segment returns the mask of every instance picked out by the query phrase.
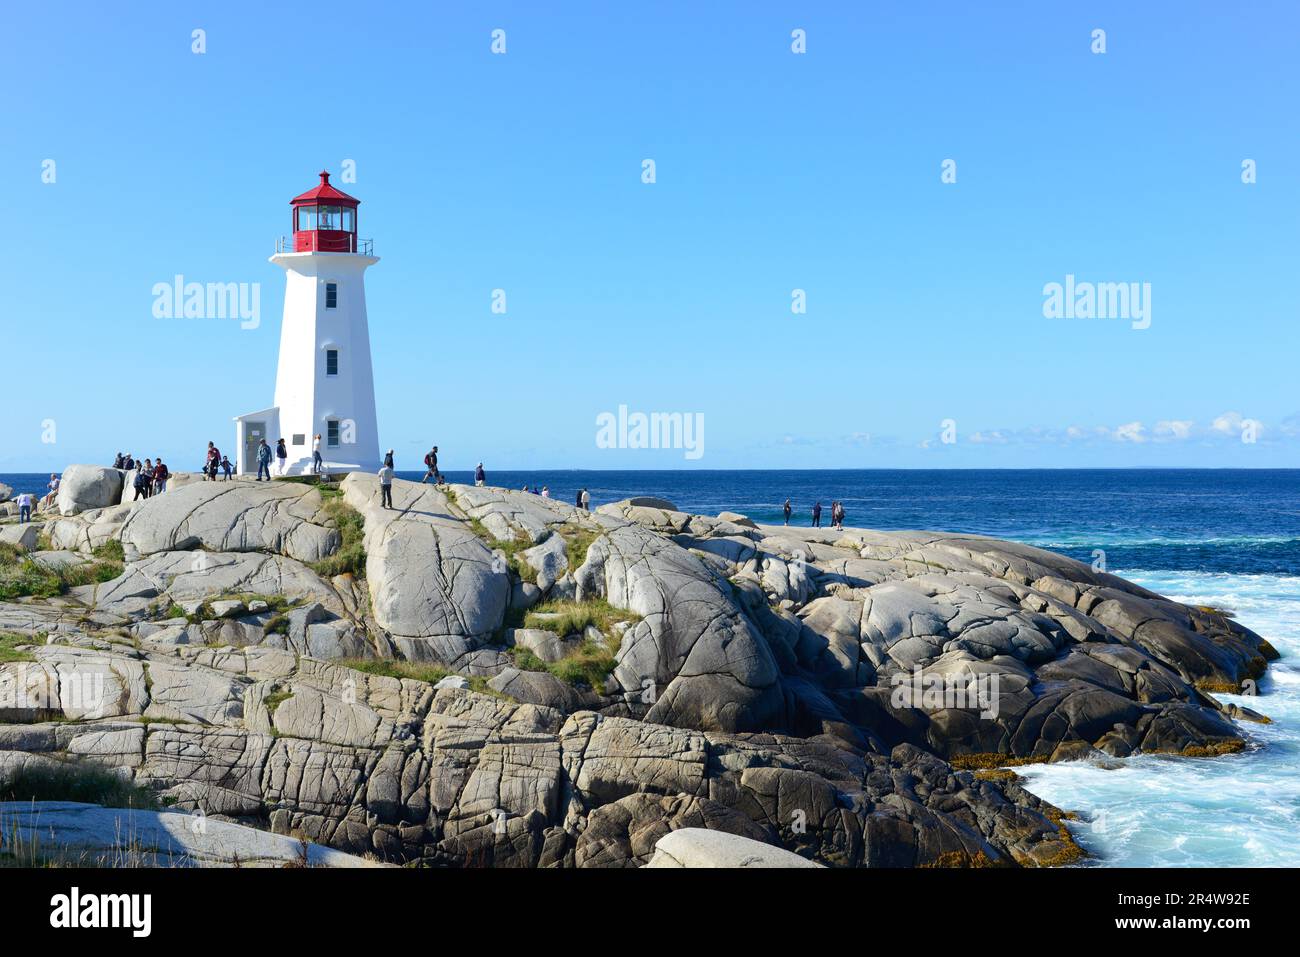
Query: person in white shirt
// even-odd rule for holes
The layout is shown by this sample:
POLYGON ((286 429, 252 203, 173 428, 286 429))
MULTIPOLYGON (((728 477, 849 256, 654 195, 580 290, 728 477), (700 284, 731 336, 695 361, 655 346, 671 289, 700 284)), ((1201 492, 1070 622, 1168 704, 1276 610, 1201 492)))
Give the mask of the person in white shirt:
POLYGON ((315 434, 312 447, 313 451, 313 471, 316 475, 320 473, 323 463, 322 457, 320 452, 321 434, 315 434))
POLYGON ((30 522, 34 503, 34 496, 30 493, 23 493, 18 496, 16 500, 19 510, 19 524, 30 522))
POLYGON ((46 508, 52 506, 57 496, 60 485, 60 480, 57 474, 52 473, 48 485, 48 493, 43 500, 46 508))
POLYGON ((590 495, 588 490, 584 488, 581 494, 581 505, 583 510, 590 511, 590 495))
POLYGON ((392 467, 386 464, 381 466, 377 473, 379 478, 381 494, 381 507, 388 509, 392 509, 392 486, 394 471, 392 467))

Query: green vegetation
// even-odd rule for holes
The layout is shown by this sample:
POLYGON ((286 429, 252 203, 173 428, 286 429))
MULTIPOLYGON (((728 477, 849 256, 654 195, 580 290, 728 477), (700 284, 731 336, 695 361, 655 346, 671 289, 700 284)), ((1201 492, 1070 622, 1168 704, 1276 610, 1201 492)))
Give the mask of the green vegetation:
POLYGON ((556 531, 565 539, 568 564, 570 571, 574 571, 585 563, 588 550, 593 542, 599 537, 600 531, 589 529, 573 523, 566 523, 557 527, 556 531))
POLYGON ((93 549, 92 553, 94 557, 103 561, 122 563, 125 559, 124 548, 120 540, 116 539, 110 539, 93 549))
POLYGON ((268 695, 264 698, 263 702, 267 709, 269 714, 274 715, 275 712, 279 705, 293 697, 293 692, 285 690, 283 691, 276 691, 268 695))
POLYGON ((265 634, 287 634, 289 629, 289 619, 287 614, 280 613, 274 615, 269 619, 264 627, 265 634))
POLYGON ((121 575, 123 570, 122 561, 109 558, 98 558, 93 561, 58 569, 45 567, 35 562, 23 551, 12 545, 0 544, 0 600, 11 600, 22 597, 51 598, 64 594, 70 588, 82 585, 109 581, 121 575))
POLYGON ((0 782, 0 801, 67 801, 98 804, 109 807, 126 807, 156 810, 157 804, 153 793, 132 783, 110 769, 88 763, 66 761, 54 766, 27 766, 18 769, 0 782))
POLYGON ((616 664, 615 657, 623 636, 614 629, 616 623, 638 621, 639 615, 615 608, 602 598, 582 602, 570 601, 547 602, 525 615, 525 627, 547 630, 561 637, 584 634, 588 626, 594 625, 604 636, 603 640, 584 639, 576 649, 557 662, 545 663, 528 649, 516 646, 510 652, 516 666, 522 670, 547 672, 571 685, 586 685, 599 692, 616 664))
MULTIPOLYGON (((521 581, 536 583, 537 573, 520 554, 535 544, 524 531, 518 531, 513 539, 505 540, 495 538, 478 518, 468 518, 468 523, 472 532, 490 548, 499 550, 504 554, 508 567, 521 581)), ((453 494, 448 491, 447 496, 455 501, 453 494)))
POLYGON ((342 574, 348 574, 364 578, 366 557, 364 549, 364 519, 358 511, 344 501, 340 493, 325 497, 324 511, 340 532, 342 540, 339 549, 333 554, 311 565, 317 573, 327 578, 342 574))
POLYGON ((35 645, 44 643, 44 635, 37 637, 13 633, 0 633, 0 663, 30 661, 36 660, 29 652, 17 650, 17 645, 35 645))
POLYGON ((568 600, 546 602, 533 608, 524 618, 524 627, 548 630, 562 637, 583 633, 588 625, 594 625, 607 636, 612 634, 614 625, 619 622, 634 622, 640 620, 640 616, 633 612, 615 608, 604 599, 597 598, 579 602, 568 600))
POLYGON ((405 678, 432 684, 453 673, 444 668, 435 665, 389 659, 342 659, 337 664, 366 674, 396 678, 405 678))

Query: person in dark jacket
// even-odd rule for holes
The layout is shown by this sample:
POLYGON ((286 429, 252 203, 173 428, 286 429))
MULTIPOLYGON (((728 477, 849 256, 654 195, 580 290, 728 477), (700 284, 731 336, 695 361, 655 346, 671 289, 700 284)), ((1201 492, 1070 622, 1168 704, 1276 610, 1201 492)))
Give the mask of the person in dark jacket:
POLYGON ((136 469, 133 478, 133 485, 135 493, 133 502, 148 496, 145 490, 146 480, 144 476, 143 463, 140 463, 136 469))
POLYGON ((389 449, 383 459, 383 466, 391 470, 395 468, 394 457, 394 449, 389 449))
POLYGON ((790 499, 788 497, 785 501, 783 508, 784 520, 784 524, 788 526, 792 511, 792 507, 790 499))
POLYGON ((167 467, 160 457, 155 464, 153 477, 154 487, 154 494, 160 494, 166 491, 166 485, 169 478, 169 471, 167 467))
POLYGON ((287 452, 284 439, 280 437, 277 441, 277 446, 275 452, 278 468, 278 474, 282 476, 286 474, 287 452))
POLYGON ((822 508, 820 501, 815 503, 812 512, 812 527, 820 527, 820 523, 822 508))
POLYGON ((257 466, 258 467, 256 481, 262 481, 264 473, 267 481, 271 481, 270 465, 272 458, 272 452, 265 438, 262 438, 259 443, 256 454, 257 466))
POLYGON ((476 466, 475 473, 475 482, 476 486, 484 486, 486 482, 486 477, 482 461, 476 466))

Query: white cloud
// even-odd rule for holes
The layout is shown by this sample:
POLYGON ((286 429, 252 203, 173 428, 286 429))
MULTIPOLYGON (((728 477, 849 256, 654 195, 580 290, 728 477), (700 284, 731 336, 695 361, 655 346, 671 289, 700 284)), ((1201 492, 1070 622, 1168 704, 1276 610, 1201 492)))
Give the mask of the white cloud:
POLYGON ((1193 420, 1165 420, 1157 422, 1154 428, 1154 435, 1158 438, 1163 439, 1184 440, 1189 438, 1195 425, 1193 420))
POLYGON ((1117 427, 1114 432, 1115 441, 1141 443, 1146 441, 1145 433, 1145 428, 1140 421, 1134 421, 1117 427))

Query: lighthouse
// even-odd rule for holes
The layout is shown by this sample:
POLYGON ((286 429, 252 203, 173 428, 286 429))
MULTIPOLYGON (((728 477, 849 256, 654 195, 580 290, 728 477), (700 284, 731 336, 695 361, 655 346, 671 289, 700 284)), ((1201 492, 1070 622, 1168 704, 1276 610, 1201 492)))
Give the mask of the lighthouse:
POLYGON ((259 441, 266 439, 274 454, 277 439, 285 439, 287 473, 300 474, 312 471, 314 439, 318 434, 324 472, 375 471, 380 465, 373 379, 364 286, 364 271, 376 262, 369 240, 357 240, 358 200, 330 185, 328 172, 321 172, 319 184, 291 200, 292 240, 279 239, 276 253, 268 260, 285 270, 286 284, 273 407, 235 417, 238 473, 256 473, 259 441))

